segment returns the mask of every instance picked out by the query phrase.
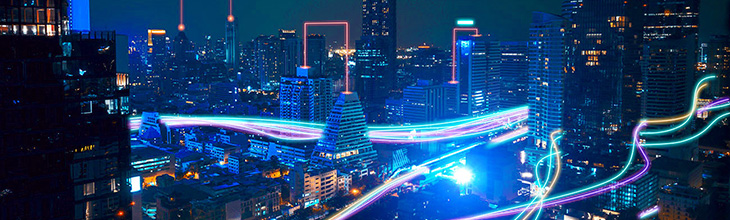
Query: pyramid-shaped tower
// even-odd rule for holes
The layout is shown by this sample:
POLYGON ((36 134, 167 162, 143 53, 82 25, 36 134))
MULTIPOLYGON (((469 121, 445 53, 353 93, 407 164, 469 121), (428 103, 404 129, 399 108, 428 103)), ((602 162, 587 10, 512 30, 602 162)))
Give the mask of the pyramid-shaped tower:
POLYGON ((375 160, 377 156, 368 135, 368 131, 362 106, 357 94, 353 92, 343 92, 337 100, 327 120, 325 128, 322 135, 315 148, 311 160, 312 164, 319 167, 330 167, 339 169, 343 172, 359 172, 360 175, 366 175, 369 167, 375 160))

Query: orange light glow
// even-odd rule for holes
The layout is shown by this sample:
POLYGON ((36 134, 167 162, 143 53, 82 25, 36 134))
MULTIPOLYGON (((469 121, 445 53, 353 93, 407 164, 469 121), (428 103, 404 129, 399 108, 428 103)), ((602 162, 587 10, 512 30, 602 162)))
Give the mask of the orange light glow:
POLYGON ((179 24, 178 27, 179 32, 180 31, 184 31, 185 29, 185 25, 183 24, 179 24))
MULTIPOLYGON (((166 34, 166 32, 165 30, 155 29, 148 29, 148 46, 153 46, 152 37, 154 35, 162 35, 166 34)), ((150 49, 151 51, 151 48, 150 49)))
POLYGON ((117 216, 121 216, 119 217, 124 216, 124 212, 123 211, 119 211, 117 214, 117 216))
POLYGON ((234 16, 232 15, 228 15, 227 19, 229 23, 230 22, 233 22, 234 20, 234 16))

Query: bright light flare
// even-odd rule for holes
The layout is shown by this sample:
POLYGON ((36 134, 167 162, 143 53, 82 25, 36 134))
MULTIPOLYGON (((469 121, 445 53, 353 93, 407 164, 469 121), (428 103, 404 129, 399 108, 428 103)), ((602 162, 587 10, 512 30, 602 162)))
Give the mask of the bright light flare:
POLYGON ((466 168, 462 167, 458 167, 454 169, 454 171, 453 176, 457 183, 458 184, 462 184, 462 185, 470 183, 473 179, 474 175, 472 171, 466 168))
POLYGON ((470 26, 474 25, 474 20, 472 19, 458 19, 456 22, 457 26, 470 26))

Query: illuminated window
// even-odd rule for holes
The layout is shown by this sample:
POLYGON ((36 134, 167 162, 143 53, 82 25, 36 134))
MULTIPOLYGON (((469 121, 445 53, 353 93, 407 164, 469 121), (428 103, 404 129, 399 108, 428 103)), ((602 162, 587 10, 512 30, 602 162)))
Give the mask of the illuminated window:
POLYGON ((94 182, 90 182, 92 183, 88 183, 84 184, 83 189, 83 194, 84 196, 93 195, 95 192, 95 186, 94 182))

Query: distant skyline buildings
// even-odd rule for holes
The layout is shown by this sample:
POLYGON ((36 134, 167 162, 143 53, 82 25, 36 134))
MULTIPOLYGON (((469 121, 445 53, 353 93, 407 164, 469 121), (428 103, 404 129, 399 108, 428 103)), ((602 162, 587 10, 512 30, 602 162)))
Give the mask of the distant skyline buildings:
MULTIPOLYGON (((400 10, 397 15, 398 29, 398 44, 402 46, 414 46, 427 42, 443 48, 449 46, 449 34, 433 34, 440 30, 446 31, 452 27, 456 18, 467 17, 474 18, 478 27, 501 39, 520 41, 528 40, 527 36, 530 20, 519 17, 528 16, 533 11, 542 11, 556 14, 560 14, 562 0, 532 0, 503 2, 487 1, 457 0, 453 1, 436 1, 426 4, 410 1, 400 1, 396 3, 400 10), (425 13, 440 16, 423 16, 425 13), (506 10, 511 13, 505 15, 506 10), (489 22, 498 20, 502 22, 489 22)), ((281 28, 292 29, 301 27, 301 23, 307 20, 349 20, 354 27, 359 27, 362 14, 350 12, 362 10, 362 1, 343 1, 327 0, 323 2, 315 1, 282 0, 275 2, 234 3, 233 14, 239 22, 239 39, 252 39, 262 33, 271 33, 281 28), (273 9, 271 10, 253 10, 255 9, 273 9)), ((119 33, 135 36, 150 27, 162 28, 175 31, 178 24, 178 5, 177 1, 161 2, 132 0, 134 1, 90 1, 92 24, 92 29, 115 29, 119 33), (135 10, 122 12, 120 8, 130 8, 134 6, 135 10)), ((224 38, 225 30, 218 26, 209 24, 218 23, 228 16, 228 5, 225 0, 215 4, 205 1, 185 1, 185 24, 188 37, 198 44, 206 34, 218 38, 224 38)), ((700 9, 703 13, 700 18, 701 41, 707 41, 711 35, 730 34, 727 29, 729 16, 727 10, 730 3, 722 0, 700 0, 700 9)), ((360 28, 352 28, 352 43, 362 34, 360 28)), ((334 32, 325 33, 332 40, 341 39, 342 35, 334 32)))

